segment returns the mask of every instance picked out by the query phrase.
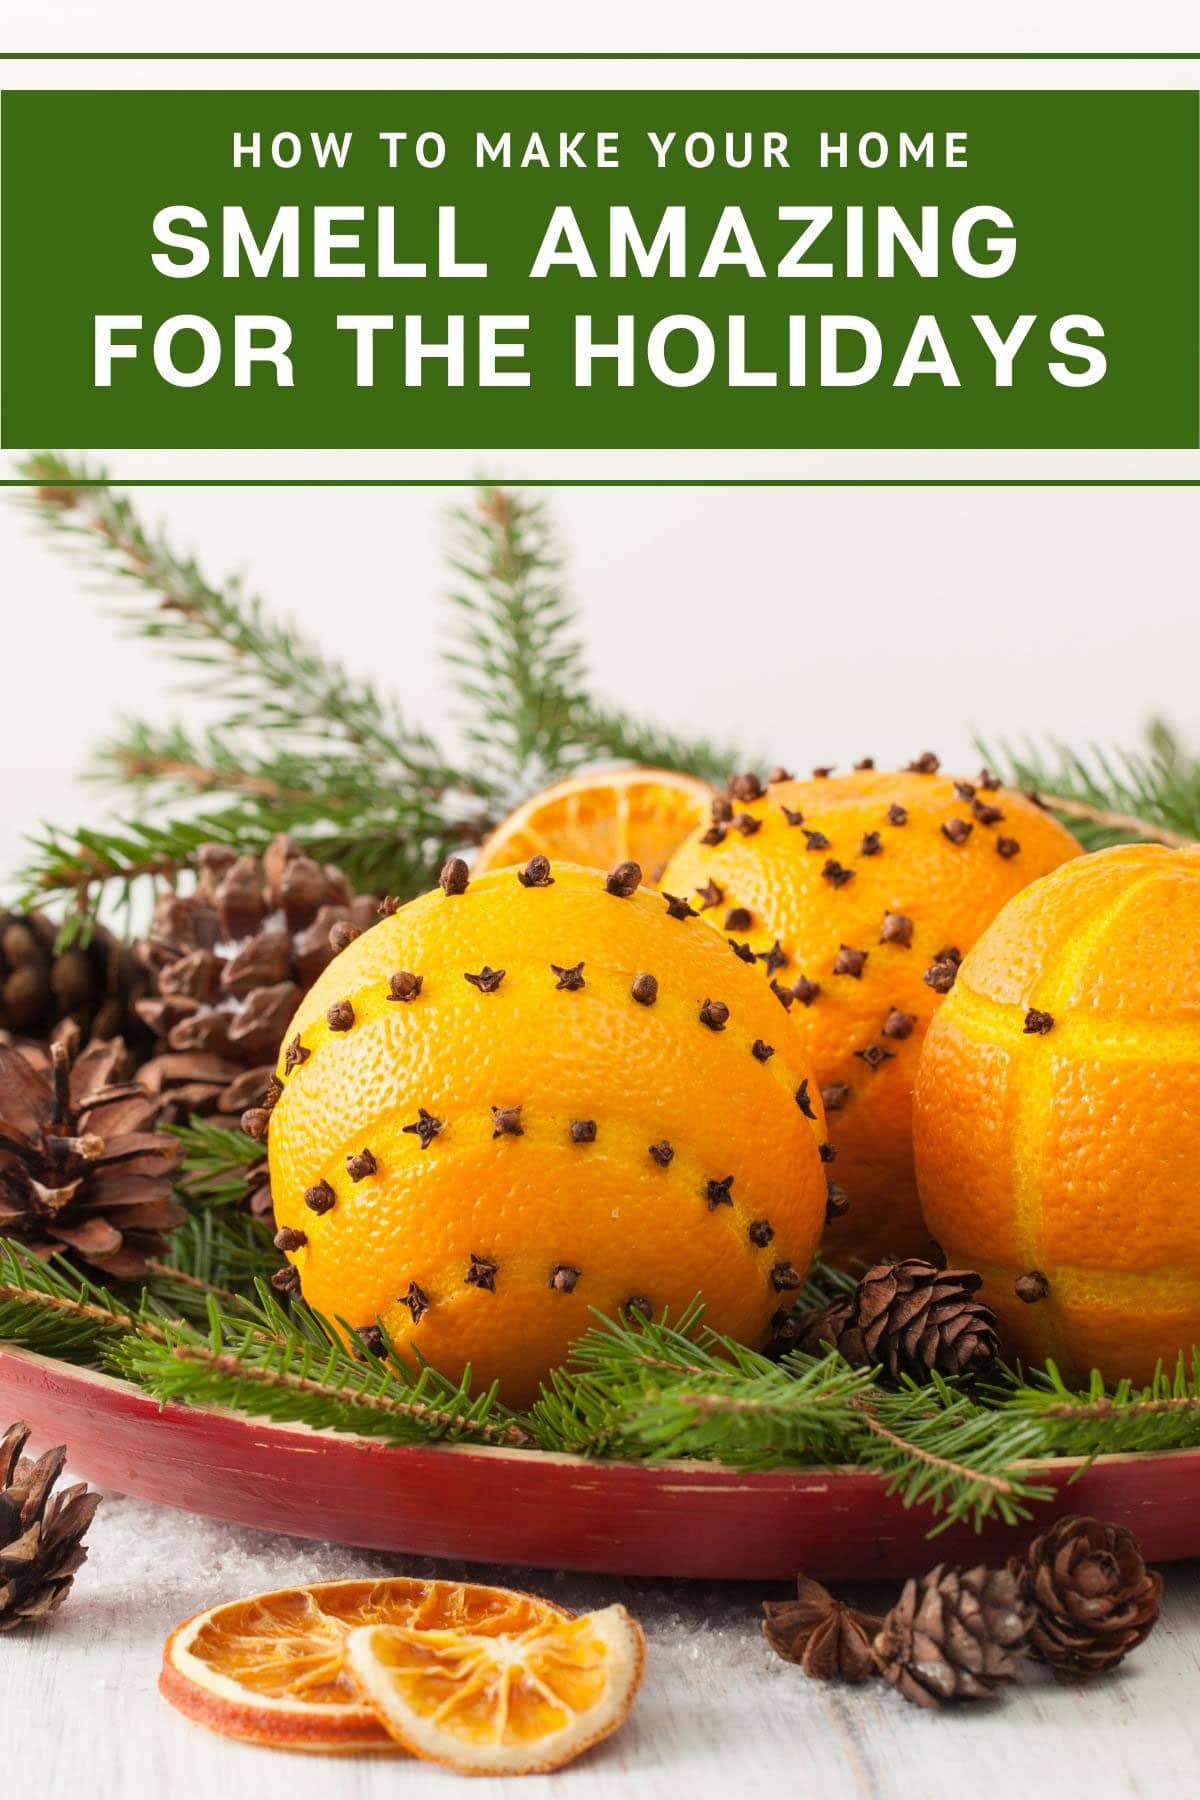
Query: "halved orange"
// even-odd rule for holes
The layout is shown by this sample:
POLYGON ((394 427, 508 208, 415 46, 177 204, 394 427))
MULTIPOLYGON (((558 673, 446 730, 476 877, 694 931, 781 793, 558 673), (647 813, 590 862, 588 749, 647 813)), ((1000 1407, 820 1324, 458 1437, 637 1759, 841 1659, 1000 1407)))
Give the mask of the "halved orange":
POLYGON ((166 1643, 159 1687, 164 1696, 186 1716, 227 1736, 273 1747, 320 1752, 396 1751, 399 1747, 361 1695, 345 1667, 346 1642, 355 1629, 386 1624, 453 1633, 503 1631, 515 1619, 524 1630, 532 1619, 560 1622, 570 1616, 552 1604, 502 1589, 475 1584, 392 1578, 327 1582, 263 1593, 206 1609, 179 1626, 166 1643))
POLYGON ((639 1625, 620 1604, 575 1619, 556 1616, 538 1603, 521 1598, 506 1619, 472 1626, 428 1629, 419 1624, 367 1625, 349 1634, 347 1668, 391 1735, 412 1754, 471 1775, 525 1775, 558 1769, 616 1730, 629 1714, 644 1668, 644 1639, 639 1625))
POLYGON ((668 771, 634 767, 576 776, 539 792, 508 816, 484 843, 474 864, 477 872, 521 864, 536 854, 606 870, 627 859, 640 863, 647 881, 655 881, 671 855, 708 813, 714 790, 698 778, 668 771))

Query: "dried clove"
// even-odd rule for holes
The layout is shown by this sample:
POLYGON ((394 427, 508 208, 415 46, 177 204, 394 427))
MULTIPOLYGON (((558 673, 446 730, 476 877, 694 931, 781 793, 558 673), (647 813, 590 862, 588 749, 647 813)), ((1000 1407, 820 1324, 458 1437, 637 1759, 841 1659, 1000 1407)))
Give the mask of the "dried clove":
POLYGON ((607 875, 605 881, 606 892, 616 897, 627 898, 637 891, 642 881, 642 871, 640 865, 632 861, 625 861, 614 867, 607 875))
POLYGON ((531 858, 522 870, 518 872, 518 879, 521 885, 527 888, 544 888, 554 884, 549 860, 545 855, 539 854, 531 858))
POLYGON ((513 1107, 498 1107, 494 1105, 491 1108, 493 1123, 493 1140, 505 1136, 520 1136, 525 1134, 521 1119, 522 1107, 518 1105, 513 1107))
POLYGON ((498 991, 506 973, 504 969, 493 969, 486 964, 478 973, 464 973, 464 979, 482 994, 492 994, 498 991))
POLYGON ((583 971, 585 965, 582 961, 575 965, 567 967, 551 964, 550 968, 556 977, 555 991, 578 991, 585 987, 583 971))
POLYGON ((896 1040, 904 1040, 911 1036, 917 1022, 916 1015, 892 1007, 881 1029, 883 1036, 896 1040))
POLYGON ((444 1130, 444 1121, 433 1115, 422 1106, 418 1110, 418 1119, 402 1128, 404 1133, 418 1136, 422 1150, 427 1150, 432 1142, 444 1130))
POLYGON ((389 978, 389 1000, 402 1003, 412 1002, 420 995, 423 987, 423 975, 401 969, 389 978))
POLYGON ((304 1195, 304 1204, 313 1212, 319 1215, 328 1212, 336 1203, 336 1194, 329 1182, 322 1178, 314 1185, 307 1189, 304 1195))
POLYGON ((398 1303, 407 1306, 410 1312, 413 1324, 416 1325, 430 1308, 431 1302, 424 1290, 415 1281, 411 1280, 406 1292, 398 1297, 398 1303))
POLYGON ((461 857, 453 856, 444 863, 439 875, 439 884, 447 896, 458 896, 465 893, 469 884, 469 871, 466 863, 461 857))
POLYGON ((706 998, 699 1010, 699 1021, 716 1033, 725 1029, 729 1016, 729 1007, 724 1003, 706 998))
POLYGON ((377 1173, 377 1165, 375 1157, 368 1147, 359 1152, 346 1157, 346 1167, 352 1181, 357 1183, 377 1173))
POLYGON ((658 999, 658 982, 653 974, 643 972, 636 976, 631 986, 631 996, 639 1005, 652 1006, 658 999))
POLYGON ((342 1033, 350 1030, 355 1022, 355 1012, 351 1002, 345 1000, 334 1003, 327 1010, 326 1019, 330 1029, 335 1032, 342 1033))

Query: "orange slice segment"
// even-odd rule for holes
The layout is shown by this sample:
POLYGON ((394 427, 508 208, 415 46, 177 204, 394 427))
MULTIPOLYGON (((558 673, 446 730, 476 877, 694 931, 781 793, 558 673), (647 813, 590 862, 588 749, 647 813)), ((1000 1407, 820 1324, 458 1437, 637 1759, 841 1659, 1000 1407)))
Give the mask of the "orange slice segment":
POLYGON ((477 872, 524 863, 536 853, 605 870, 624 860, 638 861, 648 882, 655 881, 672 853, 707 814, 714 790, 699 778, 655 769, 633 768, 572 777, 533 796, 503 821, 483 845, 474 865, 477 872))
POLYGON ((350 1633, 346 1664, 393 1738, 415 1755, 472 1775, 531 1774, 558 1769, 616 1730, 628 1715, 643 1673, 644 1639, 637 1622, 619 1605, 571 1619, 553 1616, 534 1602, 500 1627, 429 1629, 416 1625, 370 1625, 350 1633))
POLYGON ((227 1736, 274 1747, 317 1752, 397 1751, 397 1741, 386 1731, 345 1669, 346 1644, 353 1630, 379 1625, 479 1632, 503 1630, 516 1618, 523 1628, 531 1617, 563 1620, 569 1616, 555 1606, 506 1590, 473 1584, 394 1578, 331 1582, 269 1592, 215 1606, 186 1621, 168 1638, 158 1687, 165 1697, 185 1715, 227 1736))

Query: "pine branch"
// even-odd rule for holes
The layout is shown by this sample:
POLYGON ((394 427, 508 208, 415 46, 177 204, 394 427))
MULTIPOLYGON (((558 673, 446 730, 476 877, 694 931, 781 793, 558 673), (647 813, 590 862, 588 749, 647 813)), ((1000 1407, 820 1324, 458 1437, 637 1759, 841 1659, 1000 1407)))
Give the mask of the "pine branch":
POLYGON ((494 1389, 474 1398, 469 1371, 455 1384, 423 1365, 412 1372, 388 1344, 385 1358, 351 1353, 330 1324, 299 1302, 286 1313, 261 1282, 254 1301, 241 1299, 235 1312, 224 1312, 210 1294, 204 1307, 205 1330, 161 1312, 149 1291, 127 1308, 64 1265, 40 1264, 13 1243, 0 1239, 0 1339, 52 1356, 116 1372, 163 1401, 220 1406, 244 1413, 377 1437, 396 1444, 458 1438, 511 1445, 528 1441, 524 1428, 497 1402, 494 1389))
POLYGON ((134 1332, 109 1354, 121 1371, 159 1399, 195 1405, 220 1405, 258 1416, 381 1437, 396 1443, 467 1437, 483 1442, 521 1444, 528 1434, 497 1402, 495 1388, 473 1398, 469 1368, 458 1383, 451 1383, 423 1364, 413 1373, 386 1340, 385 1357, 349 1352, 331 1325, 299 1302, 286 1312, 260 1282, 256 1315, 248 1322, 221 1312, 215 1301, 209 1300, 207 1336, 186 1325, 167 1324, 155 1337, 134 1332))
POLYGON ((588 691, 585 654, 562 580, 562 564, 543 503, 494 488, 484 488, 473 509, 453 512, 452 564, 461 586, 450 596, 460 628, 445 658, 464 708, 464 730, 491 791, 512 801, 584 765, 616 761, 669 769, 721 780, 744 760, 733 746, 715 744, 658 728, 596 701, 588 691))
POLYGON ((486 486, 472 508, 452 512, 451 566, 460 582, 450 597, 459 629, 444 656, 462 704, 462 726, 477 768, 493 793, 511 796, 534 790, 579 761, 574 721, 585 705, 583 648, 575 634, 575 617, 563 589, 561 560, 554 544, 544 503, 486 486))
POLYGON ((1194 1348, 1189 1357, 1179 1356, 1172 1370, 1160 1368, 1150 1383, 1139 1387, 1126 1380, 1108 1387, 1096 1371, 1085 1389, 1068 1389, 1054 1363, 994 1395, 995 1408, 1003 1417, 1022 1421, 1031 1430, 1031 1455, 1093 1457, 1099 1454, 1187 1449, 1200 1445, 1200 1349, 1194 1348))
POLYGON ((875 1372, 852 1368, 834 1352, 820 1359, 794 1354, 779 1365, 702 1326, 700 1306, 695 1303, 675 1327, 601 1320, 574 1348, 567 1368, 555 1372, 532 1414, 541 1448, 652 1461, 683 1456, 710 1458, 745 1469, 769 1469, 798 1462, 862 1466, 876 1471, 906 1505, 923 1504, 942 1517, 940 1529, 967 1517, 977 1526, 995 1513, 1009 1523, 1028 1516, 1028 1505, 1053 1491, 1020 1464, 1037 1442, 1037 1433, 1025 1417, 1000 1415, 936 1379, 930 1386, 893 1392, 876 1385, 875 1372))
POLYGON ((27 504, 46 527, 109 580, 134 586, 153 600, 153 610, 128 608, 122 615, 133 633, 157 644, 195 671, 191 691, 218 696, 227 710, 226 723, 359 750, 405 766, 413 782, 438 795, 448 786, 445 769, 430 738, 406 725, 394 704, 383 699, 372 684, 351 677, 345 667, 289 626, 271 621, 259 599, 246 593, 237 577, 218 587, 207 580, 193 559, 179 555, 162 534, 144 525, 129 498, 116 494, 100 472, 51 452, 30 455, 18 466, 23 478, 40 484, 27 504))
POLYGON ((1144 748, 1105 751, 1094 744, 1081 752, 1053 739, 1043 748, 1030 744, 1019 750, 1003 742, 990 748, 977 739, 980 754, 1012 785, 1029 791, 1073 830, 1088 850, 1128 841, 1155 841, 1177 848, 1200 840, 1200 758, 1188 751, 1171 728, 1160 722, 1149 726, 1144 748))

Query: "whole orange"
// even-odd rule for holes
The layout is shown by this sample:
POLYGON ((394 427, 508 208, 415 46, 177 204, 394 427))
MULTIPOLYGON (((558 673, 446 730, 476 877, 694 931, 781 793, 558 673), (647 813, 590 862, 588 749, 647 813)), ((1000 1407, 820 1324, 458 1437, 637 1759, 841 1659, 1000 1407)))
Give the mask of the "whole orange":
POLYGON ((277 1070, 282 1089, 269 1124, 269 1166, 281 1244, 311 1304, 367 1334, 379 1318, 400 1350, 418 1349, 437 1370, 456 1378, 469 1362, 478 1385, 498 1380, 507 1401, 525 1405, 594 1315, 676 1315, 700 1291, 710 1325, 755 1346, 800 1282, 820 1234, 827 1203, 823 1117, 801 1041, 762 981, 691 913, 638 886, 635 864, 605 874, 543 859, 467 881, 465 864, 446 865, 445 887, 402 907, 352 943, 325 971, 295 1016, 277 1070))
POLYGON ((1083 1379, 1094 1365, 1110 1377, 1148 1381, 1160 1356, 1172 1367, 1176 1353, 1200 1339, 1200 849, 1125 846, 1081 858, 1039 882, 1010 902, 979 940, 928 1035, 917 1078, 913 1121, 917 1169, 927 1223, 953 1261, 979 1270, 1016 1350, 1035 1362, 1052 1356, 1070 1379, 1083 1379))
POLYGON ((764 790, 754 776, 736 776, 715 806, 710 827, 696 832, 670 861, 661 881, 664 891, 690 896, 708 921, 751 952, 796 1021, 823 1093, 839 1180, 849 1196, 849 1211, 830 1223, 825 1253, 838 1261, 914 1253, 927 1245, 911 1162, 911 1091, 924 1030, 954 980, 958 961, 1009 897, 1080 850, 1075 840, 1036 804, 982 776, 973 784, 942 776, 929 755, 910 770, 890 774, 863 767, 847 775, 773 781, 764 790))

